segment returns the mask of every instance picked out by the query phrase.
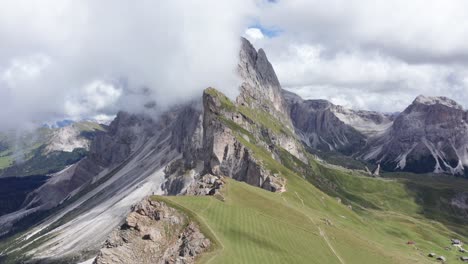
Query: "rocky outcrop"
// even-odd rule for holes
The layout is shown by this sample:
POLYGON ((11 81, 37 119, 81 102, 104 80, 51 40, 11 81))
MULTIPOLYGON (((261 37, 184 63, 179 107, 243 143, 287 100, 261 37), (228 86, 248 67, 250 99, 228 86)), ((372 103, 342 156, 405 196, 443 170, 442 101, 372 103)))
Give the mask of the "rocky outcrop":
POLYGON ((224 181, 221 176, 217 176, 210 174, 204 174, 203 166, 203 162, 198 161, 198 166, 194 168, 186 167, 184 159, 178 159, 169 164, 165 169, 166 179, 162 187, 166 194, 171 195, 214 195, 218 193, 224 184, 224 181))
POLYGON ((401 170, 419 173, 445 173, 457 175, 464 175, 468 164, 468 133, 467 112, 453 100, 443 97, 432 97, 418 96, 408 108, 396 117, 391 127, 383 134, 370 141, 360 157, 365 160, 382 164, 383 169, 388 171, 401 170))
POLYGON ((225 182, 221 177, 210 174, 205 174, 199 178, 196 184, 192 184, 188 189, 186 193, 189 195, 213 195, 220 194, 220 192, 225 182))
POLYGON ((195 263, 195 259, 202 253, 208 251, 211 245, 211 241, 202 234, 196 223, 191 220, 184 214, 168 206, 163 202, 153 201, 147 198, 134 207, 132 211, 127 217, 125 223, 111 234, 105 243, 105 247, 101 249, 93 264, 99 264, 154 263, 159 263, 163 264, 176 263, 184 264, 195 263))

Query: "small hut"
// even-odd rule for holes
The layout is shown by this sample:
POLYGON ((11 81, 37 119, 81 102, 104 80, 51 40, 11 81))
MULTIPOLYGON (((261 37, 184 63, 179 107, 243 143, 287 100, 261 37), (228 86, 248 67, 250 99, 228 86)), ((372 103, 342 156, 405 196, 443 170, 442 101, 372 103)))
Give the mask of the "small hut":
POLYGON ((436 258, 438 259, 437 260, 444 262, 446 261, 446 258, 444 256, 440 256, 436 258))
POLYGON ((434 253, 429 253, 428 256, 432 258, 436 256, 436 254, 434 253))
POLYGON ((468 262, 468 256, 464 256, 460 257, 460 260, 464 262, 468 262))

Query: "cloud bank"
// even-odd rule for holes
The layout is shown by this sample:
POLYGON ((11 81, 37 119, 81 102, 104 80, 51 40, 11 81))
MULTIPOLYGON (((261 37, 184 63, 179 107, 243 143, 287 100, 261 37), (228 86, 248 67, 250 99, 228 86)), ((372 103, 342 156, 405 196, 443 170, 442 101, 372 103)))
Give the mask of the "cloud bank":
POLYGON ((235 70, 239 45, 239 37, 247 26, 248 19, 255 7, 251 1, 221 1, 213 0, 193 1, 173 0, 149 1, 108 0, 98 1, 46 0, 42 1, 8 0, 0 3, 0 104, 2 108, 0 115, 0 128, 10 128, 26 123, 39 123, 60 118, 90 118, 94 116, 112 115, 119 109, 135 110, 151 100, 163 107, 198 96, 206 86, 214 86, 231 95, 238 93, 235 70))
POLYGON ((306 98, 323 98, 348 107, 389 112, 401 111, 419 94, 449 96, 468 108, 468 19, 464 12, 468 9, 468 2, 461 0, 394 0, 333 0, 329 1, 305 0, 272 1, 260 0, 221 1, 215 0, 190 1, 176 0, 149 1, 109 0, 96 1, 50 0, 37 1, 18 0, 5 0, 0 6, 0 129, 69 118, 77 119, 88 118, 108 119, 120 109, 137 111, 151 101, 163 107, 199 96, 202 90, 208 86, 216 87, 232 97, 237 93, 236 68, 240 34, 249 38, 257 48, 264 48, 284 88, 294 91, 306 98))

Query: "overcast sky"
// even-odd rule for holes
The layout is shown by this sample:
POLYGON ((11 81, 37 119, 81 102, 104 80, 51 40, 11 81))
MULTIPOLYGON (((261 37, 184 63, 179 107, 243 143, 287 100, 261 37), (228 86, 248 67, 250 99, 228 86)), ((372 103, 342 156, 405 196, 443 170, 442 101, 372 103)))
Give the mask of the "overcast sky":
POLYGON ((4 0, 0 5, 0 128, 8 128, 27 123, 34 124, 67 118, 109 118, 119 109, 135 110, 152 101, 163 107, 198 96, 205 87, 212 86, 217 87, 232 97, 237 93, 238 80, 235 74, 240 35, 245 35, 257 47, 264 48, 284 88, 294 91, 306 98, 323 98, 348 107, 390 112, 401 111, 419 94, 448 96, 468 107, 468 0, 330 0, 326 1, 304 0, 273 1, 259 0, 220 1, 216 0, 190 1, 179 0, 141 1, 119 0, 41 0, 4 0))
POLYGON ((466 108, 468 104, 468 14, 468 0, 331 0, 327 1, 307 0, 287 0, 264 4, 259 13, 255 24, 245 33, 255 46, 264 48, 273 64, 284 88, 294 91, 306 98, 319 98, 328 99, 335 103, 354 108, 391 112, 403 110, 418 94, 452 97, 466 108))

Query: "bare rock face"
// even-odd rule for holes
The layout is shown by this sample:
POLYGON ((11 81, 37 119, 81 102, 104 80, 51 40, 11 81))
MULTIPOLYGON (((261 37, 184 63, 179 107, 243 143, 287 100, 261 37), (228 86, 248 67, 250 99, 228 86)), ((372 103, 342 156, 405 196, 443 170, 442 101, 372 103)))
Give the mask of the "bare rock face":
POLYGON ((366 143, 367 139, 375 136, 381 133, 391 125, 392 121, 388 116, 376 112, 368 111, 356 111, 335 105, 325 100, 304 100, 295 94, 287 91, 283 91, 288 106, 288 110, 297 133, 306 144, 312 148, 327 151, 338 151, 345 154, 352 154, 360 150, 366 143))
POLYGON ((211 242, 200 231, 197 225, 181 212, 169 207, 164 203, 146 199, 134 207, 132 211, 127 217, 125 223, 111 234, 105 243, 105 247, 102 248, 94 262, 95 264, 142 263, 159 263, 163 264, 172 263, 194 263, 197 256, 209 249, 211 242))
POLYGON ((401 113, 395 116, 369 111, 360 111, 348 109, 333 104, 325 100, 304 100, 291 92, 283 91, 288 106, 288 110, 296 130, 303 142, 313 149, 324 151, 336 151, 378 165, 383 171, 408 171, 418 173, 442 173, 466 176, 468 164, 468 114, 457 102, 445 97, 431 97, 419 96, 401 113))
POLYGON ((83 136, 82 135, 82 131, 79 129, 77 124, 71 124, 71 125, 59 128, 52 132, 51 138, 48 141, 48 143, 45 149, 45 154, 48 154, 57 151, 72 152, 74 149, 81 148, 88 150, 90 146, 91 140, 83 136))
MULTIPOLYGON (((275 72, 263 49, 256 50, 248 40, 241 38, 242 43, 239 56, 238 72, 241 77, 243 82, 240 88, 240 94, 236 99, 237 105, 249 107, 258 111, 265 112, 274 117, 276 122, 284 126, 285 130, 294 131, 293 123, 289 114, 288 107, 284 94, 275 72)), ((280 146, 301 160, 307 162, 303 153, 303 149, 298 142, 293 134, 275 133, 275 135, 269 137, 273 143, 280 146)), ((245 122, 257 122, 257 120, 245 120, 245 122)), ((236 122, 243 121, 236 117, 236 122)))
POLYGON ((109 127, 107 133, 102 133, 96 136, 90 147, 90 151, 87 157, 71 167, 53 176, 52 179, 40 188, 29 195, 25 202, 24 207, 29 208, 35 207, 40 205, 44 209, 48 209, 54 207, 75 190, 86 184, 102 171, 106 168, 113 168, 123 162, 142 145, 142 142, 153 135, 152 131, 157 125, 154 120, 149 117, 129 114, 121 111, 109 127))
POLYGON ((199 186, 204 186, 204 175, 213 175, 217 177, 229 177, 271 191, 284 191, 286 181, 271 172, 256 158, 252 148, 246 145, 250 143, 269 150, 271 157, 279 161, 278 149, 282 148, 307 164, 306 152, 294 132, 291 119, 287 113, 287 108, 280 84, 272 67, 263 50, 257 51, 246 39, 242 39, 242 43, 239 58, 238 72, 243 82, 240 88, 240 94, 235 103, 214 88, 207 88, 203 95, 203 113, 197 126, 198 134, 194 135, 193 141, 199 143, 196 148, 190 148, 183 154, 183 158, 170 164, 166 169, 166 179, 163 188, 167 194, 197 194, 210 193, 212 190, 199 190, 199 186), (259 122, 258 118, 262 118, 264 123, 259 122))
POLYGON ((225 183, 223 179, 221 177, 210 174, 206 174, 202 176, 201 176, 195 184, 190 185, 186 192, 189 195, 214 195, 218 194, 225 183))
POLYGON ((244 104, 254 108, 263 109, 273 114, 279 113, 287 117, 286 109, 281 87, 275 72, 264 51, 261 49, 257 52, 250 42, 244 38, 241 38, 242 43, 240 51, 238 70, 243 82, 240 88, 241 92, 237 99, 238 103, 244 104))
MULTIPOLYGON (((271 179, 276 177, 263 167, 262 165, 254 156, 251 149, 247 148, 234 133, 236 133, 225 122, 235 124, 243 129, 248 130, 248 125, 249 121, 237 114, 224 109, 219 96, 214 96, 209 92, 205 92, 204 95, 204 142, 204 150, 205 170, 215 175, 224 175, 240 181, 272 191, 276 191, 282 188, 273 187, 270 183, 275 181, 271 179)), ((249 142, 249 137, 243 138, 249 142)))
POLYGON ((374 162, 380 162, 384 170, 401 170, 419 173, 445 173, 457 175, 464 175, 468 164, 468 123, 467 112, 453 100, 443 97, 431 97, 419 96, 414 101, 405 111, 398 115, 390 128, 383 134, 369 142, 369 146, 364 152, 361 158, 374 162))

